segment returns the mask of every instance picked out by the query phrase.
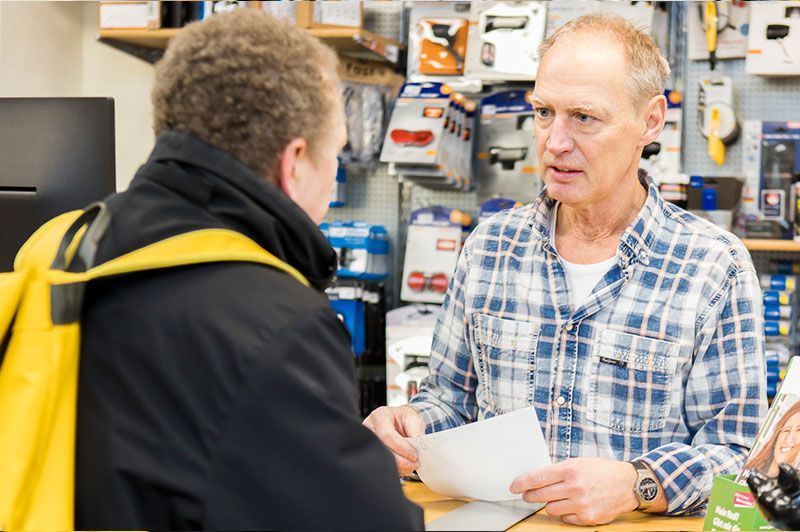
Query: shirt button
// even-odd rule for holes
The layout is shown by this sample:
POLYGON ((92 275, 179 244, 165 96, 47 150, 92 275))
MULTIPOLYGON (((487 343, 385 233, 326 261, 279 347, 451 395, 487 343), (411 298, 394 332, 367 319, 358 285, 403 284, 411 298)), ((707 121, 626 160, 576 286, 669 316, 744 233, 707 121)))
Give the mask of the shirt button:
POLYGON ((566 400, 563 396, 559 396, 556 400, 556 402, 559 406, 563 406, 566 402, 566 400))
POLYGON ((565 327, 565 330, 568 332, 572 330, 573 329, 573 325, 572 323, 568 323, 565 327))

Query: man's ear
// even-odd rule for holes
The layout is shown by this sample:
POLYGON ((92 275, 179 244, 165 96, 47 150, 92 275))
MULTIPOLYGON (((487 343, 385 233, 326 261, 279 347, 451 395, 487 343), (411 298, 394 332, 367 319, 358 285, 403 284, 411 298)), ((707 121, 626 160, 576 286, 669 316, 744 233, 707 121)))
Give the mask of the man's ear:
POLYGON ((664 127, 666 118, 667 103, 665 96, 659 95, 652 98, 648 103, 645 109, 644 114, 645 123, 640 142, 640 146, 645 146, 653 142, 657 139, 664 127))
POLYGON ((276 179, 278 184, 281 189, 289 198, 294 200, 297 194, 299 173, 298 166, 306 155, 307 149, 307 142, 302 138, 296 138, 289 142, 280 154, 276 166, 276 179))

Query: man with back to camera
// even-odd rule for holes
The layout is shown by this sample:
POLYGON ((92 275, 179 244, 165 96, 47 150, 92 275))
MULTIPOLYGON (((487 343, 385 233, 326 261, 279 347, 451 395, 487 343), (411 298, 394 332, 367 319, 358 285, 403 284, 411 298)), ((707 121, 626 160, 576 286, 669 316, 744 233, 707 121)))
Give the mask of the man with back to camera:
POLYGON ((250 263, 217 263, 143 273, 98 282, 88 288, 82 320, 84 334, 80 363, 76 479, 76 528, 87 529, 420 529, 423 513, 404 498, 389 451, 359 422, 353 357, 347 333, 322 291, 336 270, 336 255, 316 226, 325 215, 346 134, 334 54, 306 32, 258 11, 241 10, 187 26, 174 38, 157 68, 152 95, 157 142, 148 161, 141 166, 127 191, 106 199, 113 219, 98 249, 97 263, 174 235, 208 227, 239 231, 300 272, 312 285, 308 288, 282 271, 250 263))
POLYGON ((650 38, 619 16, 587 15, 567 23, 542 45, 536 83, 531 98, 535 114, 537 148, 545 189, 535 203, 499 214, 479 226, 467 240, 436 327, 430 360, 431 372, 409 406, 377 409, 364 421, 394 453, 401 474, 418 467, 416 452, 402 437, 443 430, 531 405, 535 406, 554 464, 518 477, 508 489, 532 502, 545 502, 547 512, 570 524, 591 525, 610 522, 620 514, 638 509, 674 515, 699 513, 708 497, 714 475, 735 472, 741 467, 766 409, 761 293, 754 268, 744 244, 731 234, 663 200, 651 178, 637 169, 643 147, 655 140, 664 126, 669 66, 650 38))

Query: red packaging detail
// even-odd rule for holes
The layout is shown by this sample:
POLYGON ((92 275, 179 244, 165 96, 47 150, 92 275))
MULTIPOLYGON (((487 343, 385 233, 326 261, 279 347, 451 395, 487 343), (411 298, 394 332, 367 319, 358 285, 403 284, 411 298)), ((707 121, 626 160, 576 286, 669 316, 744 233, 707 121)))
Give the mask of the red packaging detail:
POLYGON ((755 499, 751 492, 735 492, 734 494, 733 503, 734 507, 751 508, 755 507, 755 499))
POLYGON ((400 145, 423 146, 431 143, 435 137, 431 130, 412 131, 401 129, 395 129, 391 131, 390 136, 391 140, 396 144, 400 145))

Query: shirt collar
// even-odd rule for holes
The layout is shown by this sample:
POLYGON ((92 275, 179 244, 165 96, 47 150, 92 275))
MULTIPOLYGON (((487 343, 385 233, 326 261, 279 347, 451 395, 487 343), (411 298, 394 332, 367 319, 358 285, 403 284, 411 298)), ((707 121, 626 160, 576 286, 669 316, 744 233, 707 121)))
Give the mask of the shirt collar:
MULTIPOLYGON (((644 170, 639 169, 638 178, 641 184, 647 191, 647 198, 641 210, 620 237, 620 251, 630 259, 637 257, 639 262, 645 264, 649 263, 649 255, 660 223, 659 214, 663 208, 663 201, 653 180, 644 170)), ((542 242, 546 243, 550 241, 550 215, 557 201, 549 196, 545 187, 538 197, 529 207, 531 211, 529 217, 531 226, 540 236, 542 242)))

